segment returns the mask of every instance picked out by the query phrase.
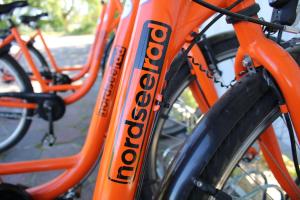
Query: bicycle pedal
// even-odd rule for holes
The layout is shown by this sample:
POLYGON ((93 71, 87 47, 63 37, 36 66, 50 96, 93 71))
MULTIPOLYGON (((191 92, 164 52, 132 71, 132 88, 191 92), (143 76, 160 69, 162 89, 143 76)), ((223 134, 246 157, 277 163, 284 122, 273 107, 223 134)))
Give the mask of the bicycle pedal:
POLYGON ((57 139, 55 135, 47 133, 46 133, 42 139, 41 143, 42 143, 43 146, 47 146, 51 147, 55 144, 56 140, 57 139))

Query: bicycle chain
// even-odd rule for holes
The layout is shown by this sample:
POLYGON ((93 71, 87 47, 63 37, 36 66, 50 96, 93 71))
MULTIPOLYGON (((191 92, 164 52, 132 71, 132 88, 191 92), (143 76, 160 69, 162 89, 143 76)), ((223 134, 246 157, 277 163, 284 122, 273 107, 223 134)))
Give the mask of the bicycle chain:
POLYGON ((220 84, 221 87, 228 89, 232 87, 237 81, 238 80, 237 78, 242 76, 247 73, 248 73, 248 71, 247 69, 242 71, 236 76, 235 76, 233 80, 231 80, 229 84, 225 84, 217 78, 216 73, 214 70, 210 70, 208 67, 208 69, 204 69, 202 65, 200 63, 196 62, 194 57, 188 55, 187 57, 189 58, 192 64, 198 66, 201 72, 205 73, 208 78, 214 81, 214 83, 219 84, 220 84))

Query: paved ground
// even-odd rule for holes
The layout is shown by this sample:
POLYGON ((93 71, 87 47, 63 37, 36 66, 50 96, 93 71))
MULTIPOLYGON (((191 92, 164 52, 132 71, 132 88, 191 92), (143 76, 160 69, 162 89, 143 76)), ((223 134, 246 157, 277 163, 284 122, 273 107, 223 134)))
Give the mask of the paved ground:
MULTIPOLYGON (((47 130, 47 123, 41 119, 35 118, 26 136, 20 143, 10 150, 0 155, 1 162, 14 161, 28 160, 71 155, 80 151, 81 147, 84 142, 90 118, 92 112, 100 81, 99 77, 97 82, 88 94, 80 101, 67 107, 66 113, 63 119, 55 123, 55 130, 57 137, 57 142, 55 146, 51 147, 46 147, 41 144, 41 140, 47 130)), ((57 61, 60 66, 65 65, 84 64, 86 59, 88 51, 93 38, 92 36, 69 36, 67 37, 48 37, 47 40, 52 51, 57 59, 57 61)), ((57 172, 53 173, 41 173, 10 176, 4 177, 4 180, 15 183, 19 183, 32 186, 46 181, 57 175, 57 172)), ((81 200, 87 200, 91 199, 94 177, 93 177, 88 180, 83 192, 81 200)), ((40 47, 39 42, 36 47, 40 47)))

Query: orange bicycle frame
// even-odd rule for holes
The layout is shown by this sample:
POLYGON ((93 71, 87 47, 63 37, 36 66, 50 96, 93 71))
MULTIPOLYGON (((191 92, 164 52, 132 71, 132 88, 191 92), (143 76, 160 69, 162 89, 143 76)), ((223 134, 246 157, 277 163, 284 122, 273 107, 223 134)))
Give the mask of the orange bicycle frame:
MULTIPOLYGON (((116 90, 119 84, 120 76, 123 69, 125 56, 129 45, 131 33, 139 0, 135 1, 132 11, 123 15, 118 28, 123 31, 128 30, 124 32, 118 31, 117 32, 112 50, 109 57, 106 69, 99 92, 93 116, 85 143, 80 153, 68 157, 21 162, 0 164, 0 174, 4 175, 7 174, 28 173, 35 172, 59 170, 65 170, 61 175, 47 183, 33 188, 28 189, 28 190, 34 199, 52 199, 60 195, 76 184, 85 176, 95 163, 101 151, 104 142, 111 116, 111 112, 116 96, 116 90)), ((113 5, 109 2, 108 8, 113 5)))
MULTIPOLYGON (((163 97, 162 92, 166 84, 164 80, 169 67, 173 59, 182 46, 188 41, 189 34, 215 13, 199 5, 193 1, 179 0, 175 3, 170 1, 142 0, 140 3, 130 41, 119 82, 117 92, 115 86, 111 87, 111 74, 117 73, 111 69, 105 73, 103 83, 100 89, 93 115, 87 139, 81 152, 73 157, 15 163, 0 164, 0 174, 6 174, 66 169, 64 173, 53 180, 40 186, 27 190, 37 199, 51 199, 66 191, 81 179, 94 162, 99 154, 105 137, 105 142, 94 194, 94 200, 107 199, 135 199, 137 188, 141 180, 144 160, 149 143, 149 139, 154 127, 154 123, 159 111, 163 97), (114 90, 112 98, 107 101, 107 94, 114 90), (109 102, 109 107, 105 106, 109 102)), ((256 66, 262 65, 269 71, 278 84, 286 100, 286 105, 294 123, 298 138, 300 138, 300 125, 296 123, 300 118, 300 108, 297 104, 300 99, 300 88, 296 88, 300 78, 300 73, 297 63, 279 46, 265 37, 260 26, 246 21, 233 24, 241 46, 237 56, 235 66, 237 73, 243 68, 241 63, 243 56, 248 55, 254 59, 256 66)), ((113 48, 122 46, 126 42, 118 44, 118 38, 121 38, 120 30, 130 30, 129 24, 133 25, 133 17, 138 1, 130 1, 133 6, 130 15, 121 20, 113 48), (132 21, 127 23, 126 29, 121 29, 130 17, 132 21)), ((235 0, 206 0, 211 4, 224 8, 232 4, 235 0)), ((239 11, 253 4, 255 0, 245 0, 236 7, 234 11, 239 11)), ((289 192, 288 187, 284 188, 292 198, 297 199, 299 195, 299 188, 293 188, 289 192)), ((210 104, 214 103, 216 96, 212 93, 207 98, 210 104)), ((118 48, 117 55, 121 55, 122 49, 118 48)), ((198 52, 200 61, 205 62, 201 57, 201 52, 198 52)), ((126 37, 127 45, 129 42, 129 33, 126 37)), ((197 52, 195 50, 190 53, 196 56, 197 52)), ((199 94, 198 103, 203 101, 199 94)), ((112 52, 109 59, 114 58, 112 52)), ((195 66, 193 73, 197 73, 195 66)), ((208 93, 212 90, 207 88, 208 93)))
MULTIPOLYGON (((76 91, 75 92, 65 97, 64 98, 65 103, 68 104, 74 103, 80 99, 88 92, 95 82, 97 78, 101 60, 107 40, 108 34, 117 26, 119 18, 115 18, 115 13, 121 9, 121 5, 118 0, 114 0, 109 2, 109 4, 104 6, 104 10, 105 12, 101 15, 103 19, 100 22, 97 29, 97 35, 93 49, 93 54, 89 56, 91 60, 90 67, 84 67, 80 72, 74 79, 78 79, 84 75, 88 72, 89 75, 82 85, 73 85, 69 84, 49 86, 43 78, 40 73, 37 69, 30 55, 26 45, 26 42, 22 40, 17 28, 12 28, 11 31, 12 33, 1 43, 0 48, 1 48, 10 43, 14 40, 16 40, 20 47, 29 65, 33 72, 35 79, 39 82, 43 92, 63 91, 70 90, 76 91)), ((2 106, 12 107, 12 103, 9 101, 1 99, 0 104, 2 106)), ((25 103, 20 104, 13 104, 18 107, 21 107, 25 108, 29 106, 25 103)))
MULTIPOLYGON (((107 4, 103 2, 101 2, 102 7, 100 17, 99 17, 94 38, 94 42, 93 42, 89 52, 87 62, 82 66, 69 66, 59 67, 56 61, 47 44, 40 28, 36 28, 34 33, 27 42, 28 43, 32 41, 36 40, 37 36, 40 39, 45 50, 47 56, 53 69, 58 73, 62 73, 64 71, 75 71, 82 70, 82 72, 81 72, 74 77, 72 77, 73 82, 74 81, 78 80, 83 77, 85 73, 87 73, 93 59, 95 52, 95 47, 97 44, 97 40, 99 36, 99 34, 101 30, 101 22, 103 21, 106 10, 107 4)), ((115 1, 115 3, 118 3, 117 10, 120 14, 122 11, 122 7, 118 1, 115 1)), ((119 19, 120 18, 116 18, 113 23, 112 29, 113 29, 117 26, 119 19)), ((18 55, 22 53, 21 49, 18 53, 18 55)))
MULTIPOLYGON (((152 130, 153 121, 157 110, 153 108, 159 105, 159 97, 164 86, 164 79, 167 69, 175 55, 178 51, 194 28, 198 27, 213 14, 213 12, 192 2, 184 0, 178 1, 176 3, 153 0, 151 1, 144 1, 140 6, 132 38, 139 38, 141 39, 132 41, 126 61, 126 70, 119 89, 116 102, 111 121, 100 167, 96 186, 94 199, 116 199, 120 198, 129 199, 133 199, 138 185, 148 139, 152 130), (150 76, 156 86, 152 91, 148 91, 141 97, 140 92, 144 92, 141 82, 146 81, 142 78, 151 71, 150 76), (142 116, 138 117, 139 112, 135 109, 141 109, 138 104, 145 104, 150 99, 151 105, 146 108, 144 122, 142 116), (157 54, 161 56, 151 54, 151 48, 157 48, 157 54), (163 64, 161 64, 159 59, 163 59, 163 64), (156 65, 148 62, 152 60, 156 65), (155 74, 159 68, 160 73, 155 74), (165 55, 163 51, 167 48, 165 55), (140 48, 142 43, 144 48, 140 48)), ((233 24, 240 42, 243 55, 249 55, 254 58, 256 63, 262 65, 270 72, 277 82, 282 90, 294 123, 300 120, 299 106, 296 102, 300 101, 300 88, 296 85, 299 83, 300 75, 299 67, 287 52, 271 41, 265 38, 260 25, 254 24, 247 22, 233 24), (280 66, 288 66, 282 72, 280 66)), ((235 0, 219 1, 221 0, 210 0, 209 3, 221 7, 225 7, 231 5, 235 0)), ((246 0, 236 7, 235 11, 241 10, 253 4, 254 0, 246 0)), ((287 190, 289 195, 293 198, 299 198, 299 189, 294 187, 291 191, 287 190)), ((300 135, 300 127, 299 123, 295 123, 298 139, 300 135)), ((241 67, 241 63, 237 62, 236 65, 241 67)))

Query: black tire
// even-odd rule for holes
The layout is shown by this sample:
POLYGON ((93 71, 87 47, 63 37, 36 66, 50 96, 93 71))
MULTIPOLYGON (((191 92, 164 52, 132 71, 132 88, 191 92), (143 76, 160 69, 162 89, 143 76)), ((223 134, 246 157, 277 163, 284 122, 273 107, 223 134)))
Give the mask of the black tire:
POLYGON ((104 75, 106 64, 108 60, 110 53, 113 42, 114 42, 115 34, 113 33, 110 37, 105 47, 103 58, 102 58, 100 66, 102 76, 103 75, 104 75))
POLYGON ((260 73, 247 75, 243 78, 229 90, 222 97, 201 120, 189 138, 186 140, 184 145, 178 153, 177 157, 173 164, 171 169, 167 175, 162 188, 164 192, 160 195, 160 199, 168 199, 171 194, 173 199, 206 199, 210 198, 196 187, 195 181, 200 180, 221 189, 224 183, 227 179, 232 169, 239 161, 246 151, 266 128, 270 126, 274 120, 278 118, 281 113, 278 104, 278 100, 262 74, 260 73))
MULTIPOLYGON (((208 118, 214 116, 213 121, 214 125, 219 131, 222 130, 222 135, 227 135, 219 146, 215 148, 215 152, 210 160, 207 160, 207 163, 201 163, 206 166, 199 173, 199 179, 220 189, 222 189, 224 182, 228 177, 233 169, 240 160, 248 148, 254 143, 261 133, 272 124, 272 122, 281 115, 278 104, 278 100, 273 93, 271 89, 261 75, 258 74, 254 75, 247 75, 248 77, 243 78, 240 83, 235 85, 214 107, 204 118, 208 118), (221 114, 224 110, 231 115, 221 114)), ((207 199, 210 197, 199 191, 198 188, 191 186, 192 188, 188 199, 207 199)), ((214 131, 214 134, 221 134, 217 131, 214 131)))
MULTIPOLYGON (((0 141, 0 153, 1 153, 7 150, 17 144, 24 136, 28 130, 32 121, 32 119, 31 119, 34 114, 34 110, 30 109, 23 109, 22 113, 21 120, 23 120, 9 138, 8 138, 4 141, 6 142, 0 141)), ((21 88, 21 92, 27 92, 32 93, 33 89, 30 81, 28 77, 25 72, 14 58, 8 54, 1 54, 0 57, 0 61, 2 61, 13 74, 18 81, 21 88)), ((1 107, 0 109, 0 114, 1 112, 1 107)))
MULTIPOLYGON (((188 61, 186 60, 180 69, 175 78, 170 81, 167 86, 166 92, 164 96, 166 98, 165 101, 169 103, 170 107, 161 109, 161 114, 155 128, 155 132, 153 136, 151 147, 148 154, 146 171, 144 180, 143 184, 142 199, 151 199, 153 194, 156 192, 159 186, 158 177, 156 170, 156 158, 159 140, 164 136, 161 135, 162 131, 166 131, 165 128, 170 110, 175 102, 192 81, 195 81, 195 77, 190 72, 188 61)), ((234 58, 238 47, 239 47, 236 36, 235 36, 234 32, 230 32, 226 33, 223 33, 207 39, 217 63, 219 63, 229 58, 234 58)), ((182 133, 184 129, 179 126, 177 127, 173 126, 171 135, 172 134, 182 133)), ((202 52, 205 52, 204 45, 201 41, 198 45, 202 50, 202 52)), ((208 54, 204 53, 205 58, 208 64, 211 64, 208 54)), ((167 128, 171 129, 170 127, 167 128)))
POLYGON ((29 44, 28 47, 29 51, 33 54, 31 55, 35 55, 39 62, 38 68, 40 69, 38 70, 41 70, 45 72, 49 72, 51 71, 49 66, 45 58, 42 53, 31 44, 29 44))

